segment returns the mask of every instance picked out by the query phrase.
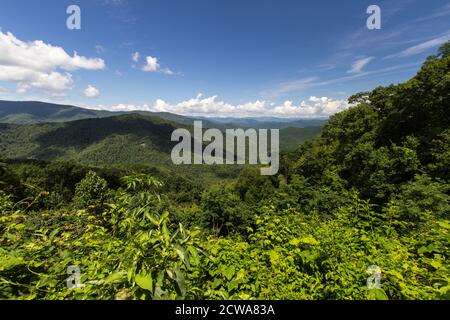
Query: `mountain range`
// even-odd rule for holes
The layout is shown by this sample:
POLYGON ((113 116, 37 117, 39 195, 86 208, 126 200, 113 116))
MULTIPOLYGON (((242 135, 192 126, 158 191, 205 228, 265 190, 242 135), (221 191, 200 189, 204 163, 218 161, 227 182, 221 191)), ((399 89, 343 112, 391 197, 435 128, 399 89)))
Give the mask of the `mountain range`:
MULTIPOLYGON (((247 127, 243 125, 259 124, 255 128, 264 128, 266 123, 268 129, 276 127, 276 119, 247 119, 240 121, 233 119, 214 119, 192 118, 169 113, 135 112, 114 112, 90 110, 77 107, 39 102, 22 102, 0 101, 0 159, 32 159, 48 161, 71 160, 88 165, 99 166, 117 164, 151 165, 157 167, 171 166, 170 152, 176 142, 171 142, 171 133, 178 128, 192 129, 194 119, 202 120, 205 127, 214 127, 219 129, 247 127), (224 120, 233 121, 229 123, 224 120)), ((302 143, 316 136, 321 130, 320 121, 293 121, 293 127, 288 126, 292 123, 284 120, 280 125, 280 141, 281 149, 286 151, 295 149, 302 143)))
POLYGON ((247 128, 264 128, 268 129, 296 128, 321 127, 327 122, 327 119, 321 118, 306 119, 292 118, 262 117, 243 118, 237 117, 194 117, 184 116, 166 112, 132 111, 124 112, 126 111, 115 112, 82 108, 76 106, 55 104, 35 101, 6 101, 0 100, 0 123, 27 124, 49 122, 63 122, 94 118, 101 118, 133 113, 148 116, 156 116, 168 120, 183 124, 192 124, 193 120, 202 120, 205 127, 228 128, 242 127, 247 128))

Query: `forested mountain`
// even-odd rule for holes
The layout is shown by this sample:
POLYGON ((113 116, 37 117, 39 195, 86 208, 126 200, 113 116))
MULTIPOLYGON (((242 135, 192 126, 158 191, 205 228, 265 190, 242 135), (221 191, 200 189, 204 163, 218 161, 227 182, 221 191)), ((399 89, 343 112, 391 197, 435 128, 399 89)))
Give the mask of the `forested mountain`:
POLYGON ((403 184, 414 179, 415 175, 425 174, 434 179, 449 180, 450 156, 450 43, 441 48, 438 55, 428 58, 417 75, 406 83, 377 88, 373 91, 360 93, 350 97, 350 102, 357 103, 358 106, 333 116, 324 128, 320 137, 302 147, 299 153, 293 156, 295 161, 294 172, 305 176, 313 183, 329 183, 331 175, 343 182, 346 188, 356 188, 363 196, 376 202, 387 200, 400 189, 403 184))
MULTIPOLYGON (((211 184, 197 183, 187 175, 171 171, 164 177, 135 167, 122 170, 107 168, 87 168, 65 163, 37 163, 9 161, 0 168, 0 298, 55 299, 265 299, 450 299, 450 117, 450 43, 446 43, 436 55, 427 59, 415 77, 404 83, 354 95, 350 100, 355 106, 331 117, 319 136, 292 152, 283 154, 280 172, 278 176, 261 176, 257 167, 246 167, 236 179, 227 179, 211 184), (75 289, 68 289, 61 277, 75 263, 82 271, 81 283, 75 289)), ((19 127, 2 125, 2 151, 25 156, 39 153, 41 143, 49 155, 82 153, 113 132, 129 133, 130 127, 121 122, 132 120, 138 131, 136 143, 155 143, 171 126, 155 119, 155 130, 147 128, 146 119, 139 116, 108 118, 115 126, 101 128, 99 119, 66 124, 19 127), (96 130, 89 129, 89 121, 96 124, 96 130)), ((151 145, 163 155, 167 146, 151 145)))
POLYGON ((4 101, 0 100, 0 123, 19 124, 30 124, 52 122, 65 122, 85 119, 109 117, 130 114, 139 114, 144 116, 157 117, 184 125, 192 125, 194 120, 202 120, 204 127, 221 129, 232 128, 278 129, 289 128, 308 128, 313 127, 317 128, 321 127, 326 123, 327 119, 293 119, 271 118, 225 118, 191 117, 179 115, 167 112, 131 111, 127 112, 123 111, 117 112, 94 110, 71 106, 32 101, 4 101))
POLYGON ((122 163, 135 163, 161 165, 168 164, 170 160, 170 152, 174 144, 170 142, 172 133, 179 125, 175 123, 169 122, 157 117, 148 117, 137 115, 125 115, 123 116, 81 120, 64 123, 22 125, 0 124, 0 152, 3 158, 10 159, 18 158, 23 159, 36 159, 49 161, 62 160, 73 160, 81 163, 93 165, 104 165, 122 163))
MULTIPOLYGON (((61 105, 35 101, 0 101, 0 123, 19 124, 51 123, 56 122, 66 122, 87 119, 110 117, 131 114, 139 114, 144 116, 157 117, 181 124, 192 124, 193 119, 183 116, 166 112, 149 112, 147 111, 117 112, 94 110, 67 105, 61 105)), ((213 123, 205 120, 205 126, 213 126, 213 123)))
POLYGON ((112 115, 108 112, 91 110, 65 105, 60 105, 41 102, 25 101, 0 101, 0 123, 12 123, 21 124, 47 122, 62 122, 82 119, 102 117, 112 115))
POLYGON ((286 118, 266 117, 244 118, 240 118, 226 117, 220 118, 214 117, 206 118, 198 117, 198 118, 207 120, 211 122, 220 124, 225 125, 231 127, 239 127, 273 129, 295 128, 299 128, 322 127, 329 119, 317 118, 306 119, 286 118))
MULTIPOLYGON (((47 161, 66 160, 72 160, 83 164, 99 166, 117 164, 145 164, 155 166, 167 166, 171 164, 170 154, 173 147, 176 143, 171 142, 171 136, 173 131, 178 128, 186 128, 192 131, 193 120, 189 125, 183 125, 154 116, 145 116, 137 114, 81 120, 63 123, 51 123, 24 125, 0 124, 0 153, 2 159, 34 159, 47 161)), ((304 142, 313 138, 320 132, 321 128, 291 128, 280 130, 281 148, 289 150, 294 149, 304 142)))

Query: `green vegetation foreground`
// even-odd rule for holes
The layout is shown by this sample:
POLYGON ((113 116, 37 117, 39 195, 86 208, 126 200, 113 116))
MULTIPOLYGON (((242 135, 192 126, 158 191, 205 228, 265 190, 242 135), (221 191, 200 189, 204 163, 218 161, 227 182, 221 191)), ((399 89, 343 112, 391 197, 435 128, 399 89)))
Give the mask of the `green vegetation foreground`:
POLYGON ((285 157, 278 177, 261 177, 257 168, 246 168, 237 179, 207 187, 180 176, 156 177, 140 172, 89 171, 80 178, 78 168, 67 164, 8 163, 0 167, 0 264, 0 299, 450 299, 449 179, 450 167, 450 44, 445 44, 437 55, 429 58, 415 77, 406 83, 377 89, 351 97, 354 107, 332 117, 320 136, 285 157), (67 268, 73 264, 81 268, 81 286, 70 290, 66 284, 67 268), (381 270, 381 287, 369 289, 365 283, 371 275, 366 272, 373 264, 381 270))

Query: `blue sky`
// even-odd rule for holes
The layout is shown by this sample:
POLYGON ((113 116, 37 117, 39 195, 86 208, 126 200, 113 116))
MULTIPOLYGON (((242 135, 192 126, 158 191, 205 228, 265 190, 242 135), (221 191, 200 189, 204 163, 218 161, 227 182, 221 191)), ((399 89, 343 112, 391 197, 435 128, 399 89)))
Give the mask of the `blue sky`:
POLYGON ((369 90, 378 86, 405 81, 414 75, 426 57, 435 53, 440 43, 450 40, 450 0, 350 1, 317 0, 313 1, 217 0, 213 1, 153 0, 88 0, 84 1, 46 0, 2 0, 0 14, 0 99, 23 100, 41 100, 106 110, 147 110, 211 116, 250 116, 313 117, 326 116, 347 108, 346 98, 356 92, 369 90), (66 26, 66 9, 71 3, 81 7, 81 30, 68 30, 66 26), (381 7, 382 30, 368 30, 366 9, 371 3, 381 7))

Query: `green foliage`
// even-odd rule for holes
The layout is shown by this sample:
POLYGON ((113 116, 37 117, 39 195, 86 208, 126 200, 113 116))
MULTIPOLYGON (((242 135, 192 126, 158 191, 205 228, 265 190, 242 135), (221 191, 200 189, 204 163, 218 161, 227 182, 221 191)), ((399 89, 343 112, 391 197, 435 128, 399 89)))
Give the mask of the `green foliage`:
POLYGON ((449 78, 450 68, 450 58, 443 48, 439 55, 430 57, 415 77, 403 84, 377 88, 371 92, 364 92, 351 97, 349 101, 358 104, 348 110, 331 117, 319 138, 304 146, 298 153, 298 159, 294 165, 294 174, 304 175, 311 183, 326 185, 324 179, 326 171, 333 171, 344 180, 347 188, 355 188, 364 198, 369 199, 381 207, 386 204, 397 191, 400 185, 412 180, 415 175, 425 172, 433 178, 448 180, 448 133, 450 120, 448 111, 450 86, 449 78))
POLYGON ((431 152, 432 161, 428 165, 427 171, 429 171, 432 176, 440 178, 447 181, 450 180, 450 130, 446 130, 433 141, 431 147, 430 154, 431 152))
MULTIPOLYGON (((233 170, 211 167, 200 176, 200 169, 190 168, 183 171, 139 165, 116 168, 89 168, 65 162, 9 161, 0 164, 0 299, 344 299, 449 300, 450 296, 449 113, 449 44, 445 44, 437 55, 429 58, 415 77, 406 83, 357 94, 349 99, 355 106, 332 117, 318 138, 301 146, 297 151, 282 156, 280 176, 262 177, 256 168, 246 168, 238 175, 233 170), (73 289, 66 286, 68 266, 78 266, 81 271, 81 284, 73 289), (375 269, 380 277, 380 287, 369 287, 375 269), (211 174, 232 180, 219 183, 211 178, 211 174), (73 198, 76 209, 68 203, 73 198)), ((9 141, 0 140, 0 148, 8 154, 29 151, 18 142, 29 141, 30 131, 17 132, 7 125, 0 132, 0 139, 16 136, 15 151, 4 147, 9 141)), ((121 141, 110 149, 103 142, 89 151, 95 161, 102 161, 103 155, 115 152, 131 140, 107 134, 109 140, 121 141)), ((58 141, 61 147, 84 128, 85 123, 68 124, 58 141)), ((113 119, 115 131, 125 130, 123 121, 136 121, 140 134, 150 129, 141 118, 113 119)), ((91 132, 74 140, 79 144, 87 144, 100 138, 91 132)), ((33 128, 51 140, 46 125, 33 128)), ((51 147, 40 152, 60 152, 51 147)))
POLYGON ((11 196, 6 194, 5 193, 4 191, 0 190, 0 211, 4 212, 11 208, 13 204, 11 200, 11 196))
MULTIPOLYGON (((155 192, 161 183, 153 178, 141 175, 124 179, 126 191, 119 192, 114 202, 102 217, 91 215, 88 211, 82 210, 75 213, 53 212, 53 216, 44 212, 27 215, 20 213, 1 215, 2 247, 9 247, 8 251, 1 250, 0 281, 0 298, 7 298, 21 293, 23 298, 80 298, 111 299, 118 298, 151 299, 183 298, 193 294, 187 288, 191 281, 190 275, 185 275, 186 271, 196 267, 199 261, 199 255, 196 246, 198 232, 189 232, 180 225, 176 227, 172 225, 167 212, 159 213, 153 205, 154 201, 158 202, 158 196, 155 192), (64 277, 67 265, 80 265, 83 276, 83 285, 77 289, 68 289, 65 285, 64 277), (136 200, 144 200, 143 207, 136 206, 136 200), (104 226, 104 216, 109 217, 108 226, 104 226), (18 247, 16 241, 20 238, 22 242, 18 247), (27 259, 30 255, 34 256, 32 260, 27 259), (111 228, 110 234, 107 228, 111 228)), ((88 174, 89 178, 95 180, 94 175, 88 174)))
POLYGON ((276 177, 272 176, 262 176, 259 169, 254 167, 246 167, 241 173, 236 182, 235 188, 239 195, 241 199, 248 203, 252 203, 256 204, 270 197, 274 192, 278 183, 276 177))
POLYGON ((429 219, 431 215, 440 218, 450 218, 449 194, 450 186, 438 182, 434 182, 431 178, 425 175, 418 175, 414 180, 402 186, 399 194, 394 197, 393 205, 398 207, 399 213, 399 218, 404 221, 415 222, 415 223, 422 222, 429 219))
POLYGON ((244 232, 249 224, 251 219, 251 213, 247 204, 241 201, 238 195, 231 190, 229 186, 220 185, 211 188, 203 193, 201 201, 201 206, 203 210, 201 223, 206 227, 216 231, 216 233, 220 235, 226 235, 233 232, 244 232))
POLYGON ((110 193, 106 180, 100 177, 94 172, 90 171, 82 181, 76 185, 75 194, 73 201, 75 206, 80 209, 85 208, 91 208, 95 211, 102 211, 104 204, 110 193))

